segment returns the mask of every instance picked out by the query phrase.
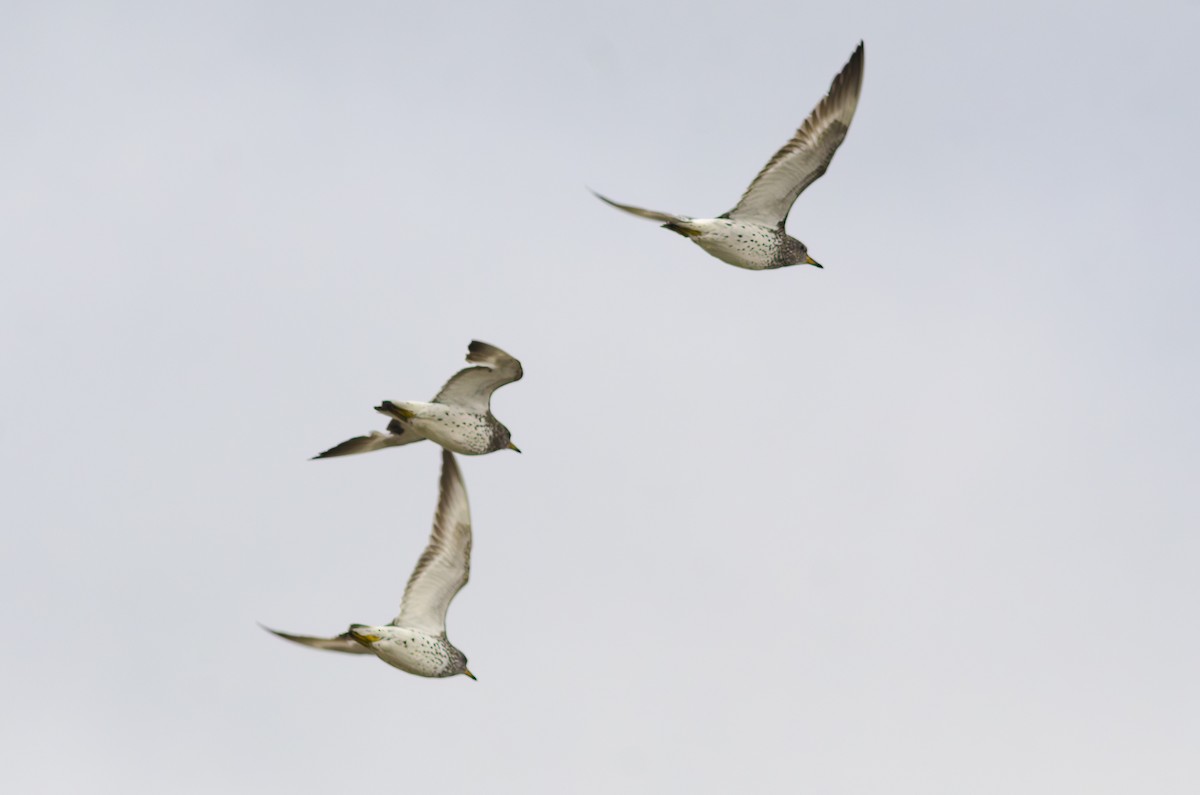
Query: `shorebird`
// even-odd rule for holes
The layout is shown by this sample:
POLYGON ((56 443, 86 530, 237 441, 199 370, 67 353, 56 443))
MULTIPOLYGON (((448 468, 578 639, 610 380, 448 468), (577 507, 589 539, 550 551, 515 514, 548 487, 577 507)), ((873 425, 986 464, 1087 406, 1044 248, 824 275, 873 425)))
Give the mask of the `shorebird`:
POLYGON ((491 414, 490 397, 498 387, 522 379, 523 372, 520 362, 499 348, 479 341, 471 341, 466 361, 478 365, 465 368, 453 376, 431 402, 403 402, 383 401, 375 410, 392 417, 385 432, 377 431, 347 440, 317 455, 317 459, 369 452, 428 439, 451 451, 466 455, 480 455, 503 449, 520 450, 512 443, 510 431, 491 414))
MULTIPOLYGON (((447 640, 445 620, 450 602, 468 581, 472 538, 469 508, 465 486, 453 455, 444 449, 439 501, 429 541, 407 583, 399 614, 390 624, 382 626, 352 624, 346 633, 330 638, 295 635, 263 627, 277 636, 309 647, 358 654, 373 654, 392 666, 419 676, 440 678, 461 674, 476 679, 468 669, 466 656, 447 640)), ((373 563, 372 573, 388 570, 377 561, 373 563)))
POLYGON ((785 224, 792 205, 803 190, 825 173, 833 156, 845 137, 857 105, 863 77, 864 46, 861 41, 846 65, 833 81, 829 91, 793 136, 770 160, 753 181, 733 209, 715 218, 693 218, 621 204, 596 193, 598 198, 617 208, 638 216, 661 222, 663 227, 686 237, 712 255, 727 263, 750 270, 763 270, 801 264, 823 267, 809 255, 806 245, 786 233, 785 224))

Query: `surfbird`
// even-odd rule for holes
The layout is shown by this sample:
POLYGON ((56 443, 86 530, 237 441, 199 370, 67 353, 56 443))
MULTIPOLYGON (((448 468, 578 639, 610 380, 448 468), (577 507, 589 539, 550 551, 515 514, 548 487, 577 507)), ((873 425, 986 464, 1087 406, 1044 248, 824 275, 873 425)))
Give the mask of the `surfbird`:
POLYGON ((492 415, 490 408, 490 397, 497 388, 521 379, 524 374, 520 362, 499 348, 480 341, 471 341, 466 361, 477 366, 465 368, 453 376, 431 402, 404 402, 384 401, 375 409, 391 418, 386 431, 376 431, 347 440, 315 456, 320 459, 368 452, 428 439, 451 451, 466 455, 480 455, 503 449, 520 450, 512 443, 510 431, 492 415))
POLYGON ((615 202, 597 193, 597 197, 615 207, 638 216, 662 222, 663 227, 686 237, 712 255, 727 263, 750 270, 763 270, 801 264, 823 267, 809 255, 806 245, 786 233, 785 224, 792 205, 803 190, 825 173, 834 154, 846 135, 857 105, 863 77, 864 47, 861 41, 847 63, 831 84, 831 88, 790 140, 774 155, 753 181, 733 209, 715 218, 695 218, 650 210, 615 202))
MULTIPOLYGON (((373 654, 394 667, 419 676, 443 678, 460 674, 476 679, 468 669, 466 656, 447 640, 445 621, 450 602, 468 581, 472 538, 471 522, 465 486, 453 454, 444 449, 439 501, 429 541, 407 583, 399 614, 389 624, 382 626, 352 624, 347 632, 330 638, 295 635, 263 627, 277 636, 309 647, 358 654, 373 654)), ((371 562, 373 570, 377 569, 382 562, 371 562)))

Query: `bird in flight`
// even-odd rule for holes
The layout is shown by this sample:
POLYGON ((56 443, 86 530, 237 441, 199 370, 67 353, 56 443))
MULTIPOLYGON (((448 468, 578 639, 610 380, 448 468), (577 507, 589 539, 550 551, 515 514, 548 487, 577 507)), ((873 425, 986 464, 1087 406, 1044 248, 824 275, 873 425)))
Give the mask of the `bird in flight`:
POLYGON ((510 431, 492 415, 490 408, 491 395, 497 388, 521 379, 524 374, 520 362, 499 348, 480 341, 471 341, 466 361, 477 366, 464 368, 454 375, 431 402, 401 402, 385 401, 375 409, 391 418, 386 431, 376 431, 347 440, 315 456, 319 459, 362 453, 429 439, 449 450, 466 455, 479 455, 502 449, 520 450, 512 443, 510 431))
POLYGON ((733 209, 715 218, 695 218, 650 210, 616 202, 597 193, 598 198, 617 208, 638 216, 661 222, 663 227, 686 237, 712 255, 727 263, 750 270, 764 270, 802 264, 823 267, 809 255, 805 244, 785 233, 785 224, 792 206, 801 192, 825 173, 834 154, 846 136, 857 105, 863 77, 864 46, 861 41, 850 59, 833 81, 829 92, 818 104, 794 135, 770 160, 753 181, 733 209))
MULTIPOLYGON (((373 654, 392 666, 419 676, 441 678, 461 674, 476 679, 468 669, 466 656, 448 641, 445 620, 450 602, 468 581, 472 540, 471 520, 465 486, 453 454, 444 449, 439 500, 429 541, 407 583, 399 614, 386 626, 352 624, 346 633, 330 638, 295 635, 263 627, 277 636, 310 647, 356 654, 373 654)), ((372 561, 371 574, 390 571, 383 561, 372 561)))

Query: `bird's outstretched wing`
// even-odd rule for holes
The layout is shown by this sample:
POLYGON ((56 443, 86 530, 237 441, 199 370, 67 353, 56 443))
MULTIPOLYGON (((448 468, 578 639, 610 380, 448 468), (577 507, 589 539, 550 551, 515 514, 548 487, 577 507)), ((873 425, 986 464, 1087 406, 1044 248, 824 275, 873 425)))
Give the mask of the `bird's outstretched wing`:
POLYGON ((355 437, 345 441, 315 456, 312 460, 370 452, 388 447, 403 445, 423 440, 424 436, 405 426, 398 420, 393 419, 388 425, 388 432, 372 431, 368 435, 355 437))
POLYGON ((266 630, 277 636, 296 643, 314 648, 354 654, 373 654, 370 650, 355 640, 348 632, 332 638, 327 638, 304 636, 289 634, 261 625, 266 630))
POLYGON ((856 109, 863 78, 864 46, 861 41, 850 59, 834 80, 828 93, 814 109, 792 138, 775 154, 750 185, 736 206, 726 214, 731 219, 755 222, 770 226, 783 225, 796 199, 805 188, 825 173, 834 154, 844 139, 856 109))
POLYGON ((453 454, 443 449, 442 454, 443 462, 438 506, 428 544, 407 583, 399 615, 392 621, 393 625, 413 628, 435 635, 445 633, 445 617, 452 599, 468 581, 472 538, 470 514, 465 486, 453 454))
POLYGON ((631 214, 641 217, 670 224, 691 221, 689 217, 645 209, 630 205, 622 204, 614 201, 594 191, 592 191, 595 196, 608 204, 631 214))
POLYGON ((487 413, 490 409, 490 399, 493 392, 501 386, 522 379, 523 372, 520 362, 499 348, 479 341, 471 341, 466 361, 479 366, 465 368, 452 377, 432 401, 438 403, 460 406, 479 413, 487 413))

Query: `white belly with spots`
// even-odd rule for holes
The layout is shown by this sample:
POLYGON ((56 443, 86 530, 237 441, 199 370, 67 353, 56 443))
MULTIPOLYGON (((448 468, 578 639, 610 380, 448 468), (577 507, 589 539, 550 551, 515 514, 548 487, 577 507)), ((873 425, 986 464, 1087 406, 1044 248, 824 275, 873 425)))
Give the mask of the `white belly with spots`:
POLYGON ((393 666, 412 674, 428 677, 437 677, 444 676, 451 663, 450 654, 441 638, 410 630, 395 628, 391 636, 371 645, 371 650, 382 660, 393 666))
POLYGON ((777 267, 777 256, 781 243, 777 230, 773 228, 726 219, 694 219, 687 225, 702 234, 690 238, 693 242, 715 257, 729 264, 748 269, 757 270, 777 267))
POLYGON ((451 451, 466 455, 481 455, 491 451, 494 430, 487 416, 436 403, 403 403, 399 405, 414 412, 413 418, 406 423, 420 434, 451 451))

